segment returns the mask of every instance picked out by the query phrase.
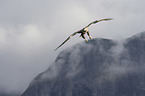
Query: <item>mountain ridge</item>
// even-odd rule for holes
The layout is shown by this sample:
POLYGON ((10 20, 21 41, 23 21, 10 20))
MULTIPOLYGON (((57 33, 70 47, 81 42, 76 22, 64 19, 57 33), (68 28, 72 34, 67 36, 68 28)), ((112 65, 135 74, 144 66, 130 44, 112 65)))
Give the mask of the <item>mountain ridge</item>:
POLYGON ((144 61, 145 53, 145 41, 144 36, 145 38, 145 32, 143 32, 139 34, 126 39, 121 46, 123 46, 121 50, 115 47, 119 45, 118 42, 113 40, 100 38, 90 40, 87 42, 80 43, 72 47, 61 52, 60 52, 52 66, 48 68, 45 72, 41 73, 32 81, 27 89, 22 95, 23 96, 99 96, 144 96, 145 94, 145 70, 144 72, 145 64, 145 59, 144 61), (119 51, 117 54, 115 50, 119 51))

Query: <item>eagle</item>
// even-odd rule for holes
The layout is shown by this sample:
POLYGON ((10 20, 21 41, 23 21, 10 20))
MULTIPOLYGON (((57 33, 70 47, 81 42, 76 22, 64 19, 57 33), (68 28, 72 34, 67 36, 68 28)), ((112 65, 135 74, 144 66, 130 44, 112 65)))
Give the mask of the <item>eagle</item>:
POLYGON ((72 39, 70 38, 76 35, 76 34, 80 34, 80 38, 81 36, 84 40, 85 38, 86 43, 88 41, 85 37, 86 32, 87 34, 91 40, 92 38, 90 35, 88 28, 93 24, 95 24, 101 21, 108 21, 114 19, 112 18, 107 18, 105 19, 96 20, 88 24, 87 26, 76 32, 75 32, 68 37, 63 43, 60 43, 62 44, 58 46, 55 50, 55 51, 59 48, 70 39, 72 39))

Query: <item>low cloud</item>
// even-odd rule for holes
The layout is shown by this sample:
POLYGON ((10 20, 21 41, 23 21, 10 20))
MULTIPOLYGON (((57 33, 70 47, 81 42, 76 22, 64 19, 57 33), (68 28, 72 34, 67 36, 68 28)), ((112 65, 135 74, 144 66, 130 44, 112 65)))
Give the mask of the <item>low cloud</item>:
POLYGON ((17 91, 22 92, 26 89, 30 81, 38 74, 46 69, 54 60, 56 56, 61 50, 78 42, 83 40, 78 37, 74 37, 67 43, 63 46, 56 52, 52 51, 69 36, 69 35, 85 26, 89 23, 95 19, 107 18, 110 17, 114 18, 114 20, 110 22, 103 22, 96 25, 90 27, 90 32, 92 37, 97 38, 95 37, 114 38, 124 38, 132 35, 138 32, 144 31, 145 22, 143 18, 145 17, 144 6, 144 1, 142 0, 137 1, 121 0, 116 2, 115 0, 111 1, 101 0, 98 1, 94 0, 86 1, 88 0, 80 1, 73 0, 69 1, 65 0, 60 1, 52 0, 27 0, 23 1, 17 0, 12 1, 0 1, 0 14, 1 12, 0 21, 0 53, 1 51, 0 58, 0 77, 2 78, 0 81, 0 88, 10 91, 17 91))

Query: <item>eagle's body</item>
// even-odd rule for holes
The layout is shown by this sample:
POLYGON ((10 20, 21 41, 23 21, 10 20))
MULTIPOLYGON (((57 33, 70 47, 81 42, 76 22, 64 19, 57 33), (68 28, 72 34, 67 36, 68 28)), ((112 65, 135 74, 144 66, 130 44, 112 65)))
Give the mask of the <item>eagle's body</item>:
POLYGON ((85 37, 84 35, 87 33, 87 34, 91 40, 92 38, 89 33, 88 27, 84 28, 77 32, 78 33, 82 34, 79 36, 81 37, 87 41, 88 41, 85 37))
POLYGON ((103 19, 97 20, 93 22, 92 22, 82 29, 76 32, 75 32, 68 37, 62 44, 55 49, 55 51, 60 47, 72 37, 77 34, 81 34, 80 37, 81 37, 87 41, 88 41, 85 37, 84 35, 87 33, 87 34, 91 40, 93 38, 91 37, 88 29, 90 25, 97 23, 101 21, 105 21, 112 20, 112 18, 106 18, 108 19, 103 19))

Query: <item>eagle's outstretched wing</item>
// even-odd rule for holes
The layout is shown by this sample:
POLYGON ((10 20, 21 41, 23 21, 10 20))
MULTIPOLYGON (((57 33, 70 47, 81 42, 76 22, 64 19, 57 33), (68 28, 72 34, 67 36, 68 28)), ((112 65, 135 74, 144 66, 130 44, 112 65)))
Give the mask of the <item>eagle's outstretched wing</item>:
POLYGON ((104 19, 96 20, 87 25, 85 28, 91 26, 89 25, 95 24, 101 21, 106 21, 113 20, 113 18, 108 18, 104 19))
POLYGON ((60 47, 72 37, 78 33, 79 32, 75 32, 69 36, 64 42, 55 49, 55 51, 60 47))

